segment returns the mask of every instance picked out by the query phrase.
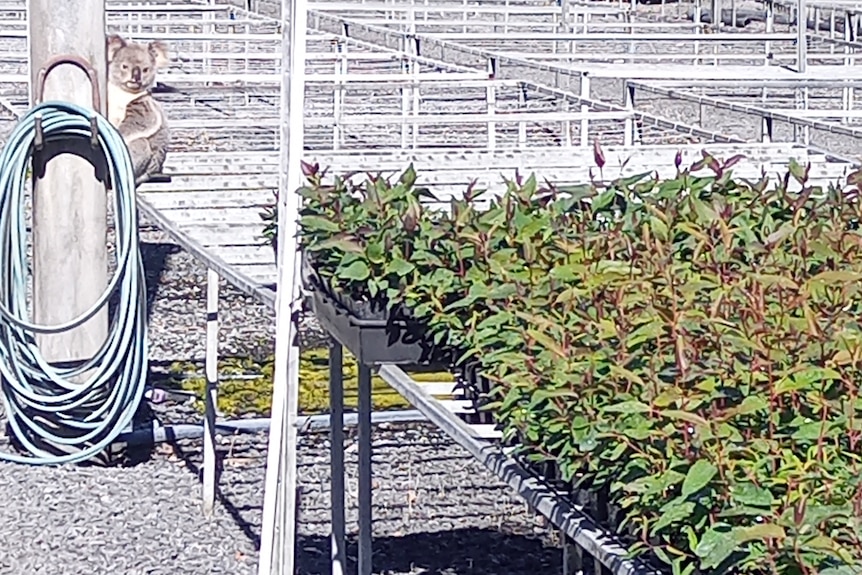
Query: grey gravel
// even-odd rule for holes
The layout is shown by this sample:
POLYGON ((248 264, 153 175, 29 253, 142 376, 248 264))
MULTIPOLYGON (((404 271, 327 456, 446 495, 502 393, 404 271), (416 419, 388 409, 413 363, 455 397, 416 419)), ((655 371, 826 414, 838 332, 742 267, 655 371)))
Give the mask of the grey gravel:
MULTIPOLYGON (((37 468, 0 464, 4 504, 0 510, 4 545, 0 560, 0 573, 128 573, 177 574, 254 573, 259 540, 266 439, 265 435, 220 438, 221 489, 213 519, 205 519, 200 512, 198 469, 201 458, 199 445, 186 441, 175 449, 163 445, 145 463, 125 468, 37 468)), ((374 443, 375 573, 527 574, 538 567, 553 572, 560 567, 560 553, 540 519, 527 512, 522 504, 488 476, 473 459, 428 425, 415 425, 376 430, 374 443)), ((298 573, 309 574, 327 573, 329 516, 328 434, 315 433, 301 437, 298 473, 301 491, 297 553, 298 573)), ((348 532, 356 533, 356 438, 348 437, 346 441, 348 532)), ((348 549, 349 571, 356 556, 352 540, 348 549)))

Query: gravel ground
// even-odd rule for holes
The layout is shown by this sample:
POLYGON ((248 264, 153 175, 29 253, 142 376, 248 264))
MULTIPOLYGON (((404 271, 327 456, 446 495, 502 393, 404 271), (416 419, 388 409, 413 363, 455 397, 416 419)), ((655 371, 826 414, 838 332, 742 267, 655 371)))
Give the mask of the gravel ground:
MULTIPOLYGON (((222 440, 219 450, 222 460, 221 491, 213 518, 205 519, 200 512, 198 472, 201 451, 196 443, 185 443, 173 449, 162 446, 149 460, 133 467, 99 468, 68 467, 56 469, 0 465, 4 504, 0 513, 4 550, 0 556, 0 573, 29 574, 243 574, 255 572, 265 469, 265 435, 222 440)), ((547 530, 468 456, 428 425, 376 430, 374 446, 375 573, 526 574, 538 568, 558 572, 562 554, 547 537, 547 530)), ((313 575, 328 572, 329 486, 327 434, 303 435, 299 450, 300 508, 297 559, 298 573, 313 575)), ((348 531, 356 533, 356 442, 352 436, 345 441, 347 449, 348 531)), ((348 546, 348 573, 355 568, 355 544, 348 546)))

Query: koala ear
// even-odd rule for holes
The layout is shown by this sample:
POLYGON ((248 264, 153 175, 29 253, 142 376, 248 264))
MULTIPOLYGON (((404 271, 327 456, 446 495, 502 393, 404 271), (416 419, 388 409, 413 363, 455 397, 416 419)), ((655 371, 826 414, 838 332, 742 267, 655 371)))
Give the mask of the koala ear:
POLYGON ((107 58, 108 62, 113 61, 115 54, 116 56, 116 52, 127 45, 127 41, 120 36, 116 34, 110 34, 107 39, 107 58))
POLYGON ((157 68, 159 69, 167 67, 170 61, 168 47, 163 41, 153 41, 148 44, 148 50, 154 59, 157 68))

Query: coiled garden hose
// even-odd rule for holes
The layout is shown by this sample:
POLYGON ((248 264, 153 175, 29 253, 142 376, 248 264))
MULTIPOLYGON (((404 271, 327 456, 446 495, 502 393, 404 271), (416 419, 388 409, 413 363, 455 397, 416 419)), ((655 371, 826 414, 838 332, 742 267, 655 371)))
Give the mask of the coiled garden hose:
POLYGON ((25 218, 25 189, 35 144, 37 115, 41 115, 43 137, 46 142, 82 140, 91 145, 91 111, 70 103, 52 101, 40 104, 23 116, 7 140, 0 159, 0 384, 8 425, 12 435, 30 455, 0 453, 0 459, 13 462, 49 465, 85 461, 104 451, 130 424, 144 392, 147 374, 146 290, 144 270, 139 248, 134 173, 128 150, 120 134, 102 115, 96 115, 98 143, 105 155, 113 191, 116 249, 116 270, 102 295, 88 311, 62 325, 44 326, 31 323, 27 307, 28 282, 27 233, 25 218), (94 357, 75 367, 58 367, 47 364, 36 343, 35 334, 57 334, 80 326, 106 305, 118 290, 118 305, 109 327, 108 337, 94 357), (77 382, 71 379, 90 371, 85 381, 77 382), (46 443, 51 446, 49 451, 42 448, 46 443))

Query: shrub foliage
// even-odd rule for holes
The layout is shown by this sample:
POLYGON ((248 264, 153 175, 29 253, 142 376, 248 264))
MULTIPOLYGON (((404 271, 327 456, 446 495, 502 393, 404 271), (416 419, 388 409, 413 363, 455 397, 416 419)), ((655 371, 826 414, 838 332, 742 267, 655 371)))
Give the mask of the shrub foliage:
POLYGON ((782 180, 749 182, 733 178, 732 168, 740 156, 723 161, 704 152, 702 160, 665 181, 649 174, 564 188, 516 176, 494 197, 471 186, 462 197, 441 203, 418 185, 411 165, 395 182, 370 174, 360 185, 305 164, 308 183, 302 189, 301 244, 333 289, 383 308, 403 308, 428 323, 433 339, 459 350, 462 362, 477 362, 493 386, 490 405, 503 428, 533 460, 554 460, 566 479, 591 490, 605 489, 624 512, 623 528, 638 539, 635 552, 651 551, 676 574, 717 573, 804 575, 848 575, 862 571, 862 405, 858 386, 862 380, 862 283, 862 204, 855 174, 846 185, 825 190, 808 186, 807 169, 792 161, 782 180))

